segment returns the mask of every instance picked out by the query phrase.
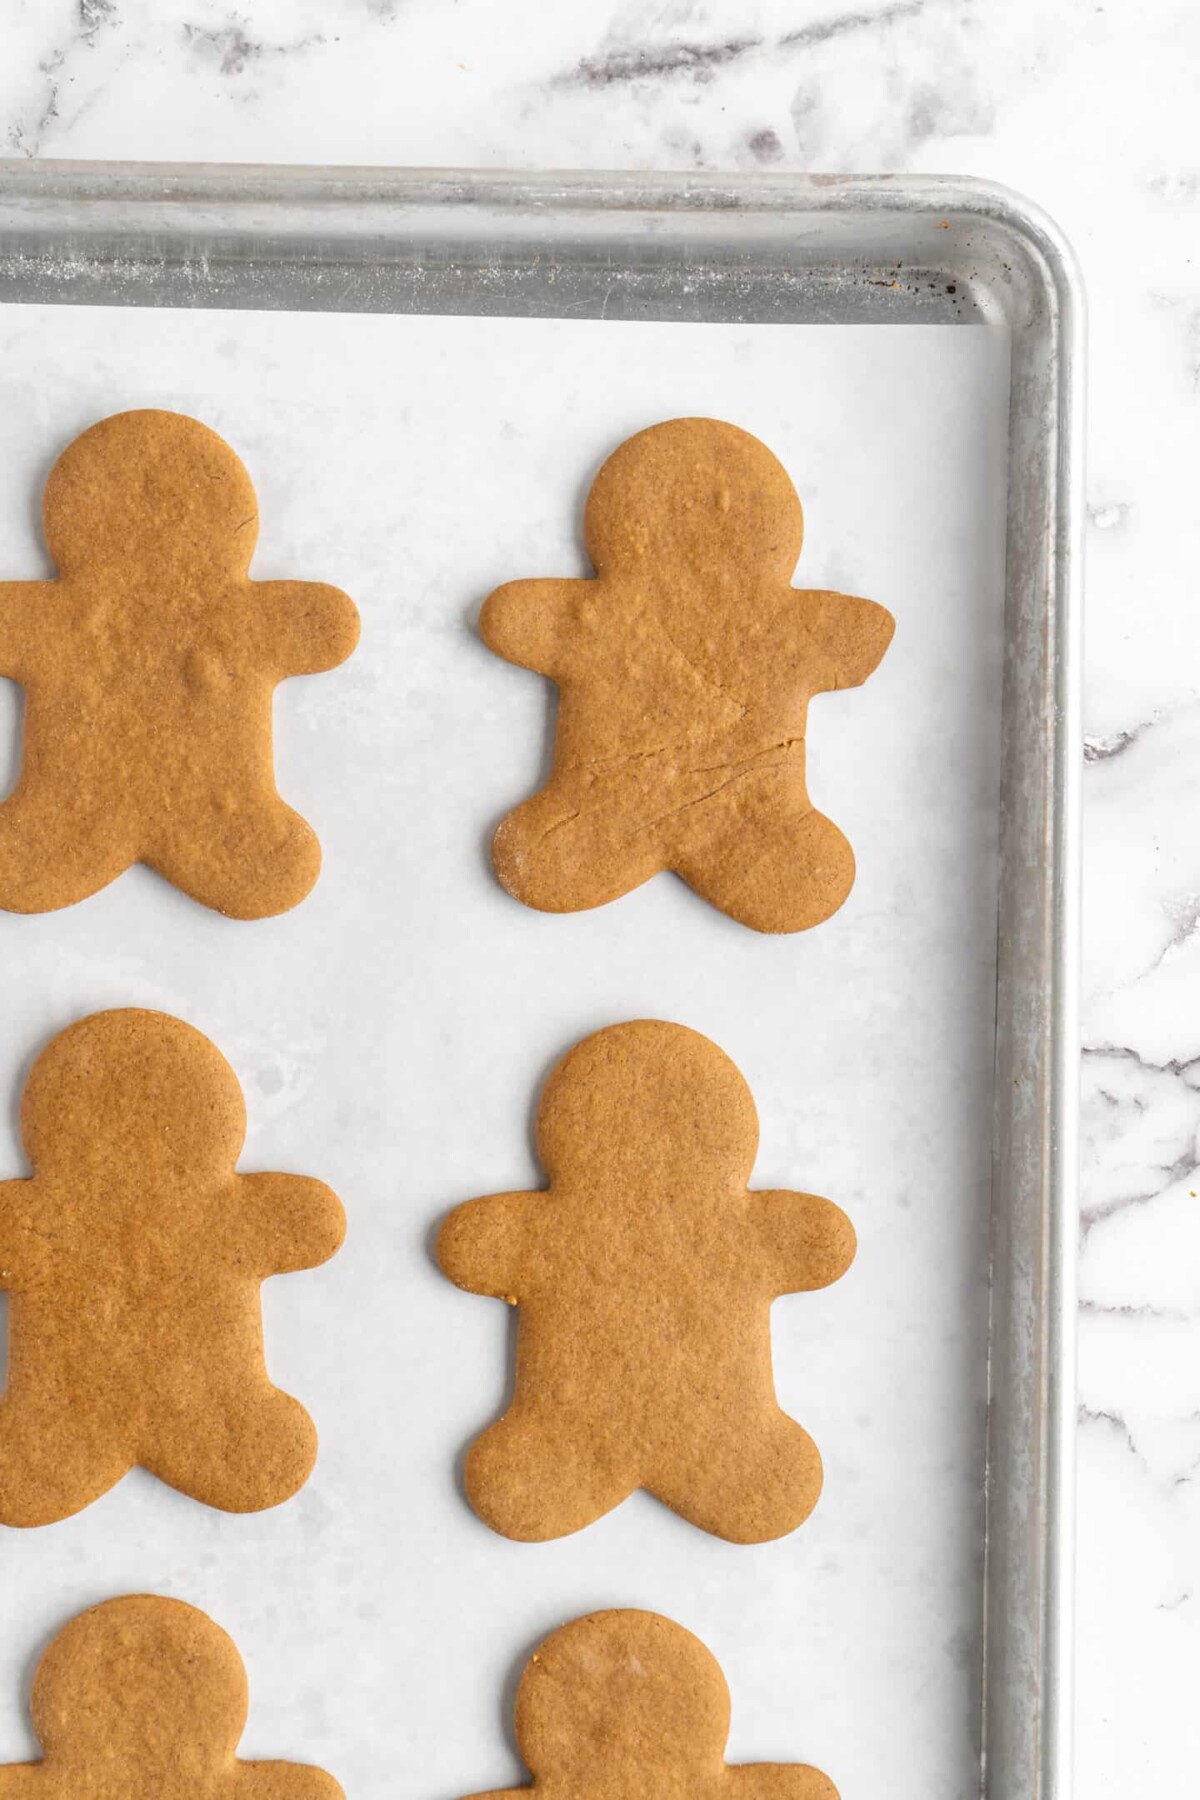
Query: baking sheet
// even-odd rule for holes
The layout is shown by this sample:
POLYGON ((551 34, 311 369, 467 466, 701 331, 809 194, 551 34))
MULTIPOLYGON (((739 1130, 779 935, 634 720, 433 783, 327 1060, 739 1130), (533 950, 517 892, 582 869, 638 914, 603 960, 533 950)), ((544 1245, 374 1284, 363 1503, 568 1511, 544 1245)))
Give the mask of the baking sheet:
MULTIPOLYGON (((0 310, 0 575, 49 574, 36 523, 41 483, 55 454, 96 416, 156 404, 198 414, 235 444, 257 484, 263 525, 254 574, 335 580, 363 611, 363 645, 341 672, 285 684, 276 703, 278 785, 320 832, 327 866, 311 899, 287 917, 246 926, 209 915, 140 869, 76 910, 29 920, 0 914, 5 994, 0 1090, 11 1098, 0 1174, 21 1173, 14 1103, 33 1054, 69 1020, 103 1005, 142 1004, 177 1012, 211 1036, 240 1073, 251 1119, 243 1166, 317 1173, 339 1189, 351 1219, 346 1249, 327 1269, 270 1282, 264 1291, 270 1369, 316 1417, 322 1453, 309 1487, 278 1512, 239 1519, 207 1512, 138 1472, 80 1518, 34 1534, 0 1533, 0 1760, 35 1753, 24 1710, 35 1653, 80 1606, 128 1590, 172 1592, 205 1608, 235 1636, 250 1669, 252 1710, 242 1751, 322 1762, 354 1796, 458 1795, 522 1779, 507 1718, 514 1679, 534 1643, 558 1622, 601 1605, 650 1606, 697 1632, 722 1662, 734 1696, 730 1758, 814 1761, 851 1797, 976 1793, 1000 700, 1008 369, 1003 328, 621 324, 579 321, 8 307, 0 310), (849 1210, 861 1237, 855 1269, 831 1291, 779 1301, 772 1315, 777 1392, 822 1448, 827 1488, 814 1517, 790 1539, 750 1549, 709 1540, 642 1495, 581 1535, 542 1547, 507 1544, 474 1520, 456 1486, 462 1448, 502 1404, 511 1320, 505 1306, 451 1289, 429 1257, 436 1223, 462 1197, 538 1182, 528 1131, 538 1083, 564 1048, 602 1024, 645 1015, 677 1019, 714 1037, 748 1077, 763 1126, 754 1184, 820 1190, 849 1210), (807 543, 796 580, 870 595, 897 613, 896 643, 866 688, 812 703, 810 790, 854 842, 860 877, 842 913, 810 935, 772 941, 732 925, 668 876, 595 913, 555 919, 520 909, 490 879, 486 846, 496 819, 539 780, 552 726, 550 686, 489 656, 471 630, 482 595, 511 576, 584 573, 578 515, 594 467, 631 430, 683 412, 725 416, 765 439, 787 463, 806 505, 807 543)), ((0 739, 15 774, 18 696, 0 683, 0 739)))

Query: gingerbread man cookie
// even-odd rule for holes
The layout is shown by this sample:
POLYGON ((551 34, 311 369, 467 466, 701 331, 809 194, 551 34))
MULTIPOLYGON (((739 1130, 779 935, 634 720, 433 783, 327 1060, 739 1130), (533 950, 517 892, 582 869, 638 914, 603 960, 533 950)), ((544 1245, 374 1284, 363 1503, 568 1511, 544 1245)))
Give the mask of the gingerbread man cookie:
POLYGON ((332 669, 350 656, 359 635, 357 610, 339 589, 310 582, 252 582, 247 575, 259 524, 254 488, 233 450, 202 423, 174 413, 146 409, 106 418, 73 441, 51 470, 44 497, 44 534, 58 580, 0 583, 0 673, 23 686, 26 702, 22 767, 17 786, 0 808, 0 907, 25 914, 62 908, 95 893, 139 860, 206 905, 233 917, 256 918, 287 911, 307 894, 319 874, 320 848, 311 827, 283 802, 274 787, 271 697, 282 678, 332 669))
POLYGON ((530 1786, 473 1796, 473 1800, 526 1800, 530 1794, 549 1800, 839 1800, 836 1788, 820 1770, 802 1764, 726 1764, 724 1757, 730 1724, 730 1694, 718 1662, 696 1637, 666 1617, 642 1611, 613 1610, 578 1619, 555 1632, 530 1659, 520 1680, 515 1707, 517 1745, 534 1779, 530 1786))
POLYGON ((593 1522, 641 1486, 700 1528, 735 1542, 761 1542, 798 1527, 817 1501, 822 1481, 820 1454, 806 1432, 777 1406, 772 1377, 769 1312, 775 1297, 836 1282, 853 1259, 855 1240, 848 1218, 829 1201, 801 1193, 746 1190, 757 1148, 757 1119, 751 1094, 734 1064, 707 1038, 675 1024, 642 1020, 600 1031, 570 1050, 549 1076, 537 1116, 537 1146, 550 1189, 490 1196, 458 1206, 441 1229, 436 1254, 447 1277, 469 1291, 504 1298, 520 1308, 514 1393, 507 1413, 474 1443, 464 1469, 468 1499, 485 1523, 508 1537, 532 1542, 567 1535, 593 1522))
POLYGON ((712 419, 681 419, 646 429, 620 446, 595 477, 583 529, 596 580, 520 580, 494 591, 481 612, 481 635, 496 654, 556 681, 560 695, 553 773, 546 787, 502 820, 494 841, 494 866, 505 889, 530 907, 562 913, 603 905, 668 869, 729 916, 763 932, 793 932, 817 925, 840 907, 854 882, 854 854, 840 830, 811 804, 805 782, 806 712, 812 694, 862 684, 882 658, 895 628, 891 615, 875 603, 833 592, 795 590, 790 583, 804 536, 802 508, 784 468, 764 446, 744 431, 712 419))
POLYGON ((141 1595, 112 1600, 80 1614, 57 1635, 43 1656, 34 1679, 31 1713, 45 1759, 34 1763, 0 1766, 0 1800, 345 1800, 339 1783, 316 1767, 288 1762, 242 1762, 235 1755, 248 1712, 247 1678, 233 1640, 201 1611, 174 1599, 141 1595))
POLYGON ((259 1289, 268 1276, 320 1266, 343 1240, 344 1215, 338 1198, 319 1181, 279 1173, 239 1175, 234 1166, 245 1135, 245 1109, 235 1073, 206 1038, 176 1018, 150 1011, 122 1010, 91 1015, 66 1029, 42 1052, 27 1079, 20 1128, 34 1178, 0 1182, 0 1288, 10 1292, 8 1385, 0 1399, 0 1525, 35 1526, 60 1520, 91 1504, 137 1464, 207 1505, 233 1512, 261 1511, 287 1499, 304 1484, 316 1456, 316 1432, 305 1409, 271 1384, 265 1367, 259 1289))

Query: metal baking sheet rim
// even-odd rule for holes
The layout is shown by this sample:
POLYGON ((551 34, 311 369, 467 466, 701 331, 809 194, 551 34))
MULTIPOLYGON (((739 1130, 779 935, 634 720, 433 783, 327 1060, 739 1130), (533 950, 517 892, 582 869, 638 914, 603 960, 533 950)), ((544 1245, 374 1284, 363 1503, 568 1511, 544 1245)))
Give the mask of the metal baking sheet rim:
POLYGON ((981 1786, 985 1800, 1067 1800, 1071 1790, 1077 1180, 1081 685, 1080 660, 1084 327, 1081 283, 1069 245, 1039 209, 996 185, 952 177, 527 173, 25 162, 0 169, 0 301, 424 310, 444 292, 446 310, 570 313, 616 316, 705 316, 704 270, 744 280, 745 314, 809 321, 966 322, 986 316, 1006 323, 1012 348, 1001 772, 1001 852, 990 1306, 981 1786), (441 284, 420 281, 433 259, 441 284))

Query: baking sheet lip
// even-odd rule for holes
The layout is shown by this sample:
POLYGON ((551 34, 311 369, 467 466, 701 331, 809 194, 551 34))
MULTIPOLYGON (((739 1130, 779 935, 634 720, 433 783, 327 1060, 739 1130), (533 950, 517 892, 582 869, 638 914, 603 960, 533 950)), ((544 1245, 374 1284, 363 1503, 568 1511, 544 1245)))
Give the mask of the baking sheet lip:
POLYGON ((0 198, 254 204, 286 198, 298 204, 343 204, 348 197, 385 204, 433 206, 494 205, 509 211, 560 209, 565 201, 582 209, 609 212, 668 210, 857 213, 868 210, 900 214, 943 211, 1005 226, 1014 236, 1037 241, 1074 274, 1075 259, 1064 233, 1041 207, 1005 184, 951 173, 922 175, 740 172, 539 171, 402 167, 31 159, 0 162, 0 198))
POLYGON ((902 215, 942 211, 1001 225, 1018 238, 1037 242, 1078 281, 1075 259, 1064 233, 1046 211, 1013 188, 980 177, 943 173, 913 175, 798 172, 646 172, 565 169, 540 171, 332 165, 30 159, 0 162, 0 198, 254 204, 286 198, 298 204, 344 204, 348 197, 387 204, 432 206, 495 205, 509 211, 560 209, 565 201, 581 209, 609 212, 657 210, 858 213, 865 209, 902 215))
MULTIPOLYGON (((1037 1644, 1006 1645, 1007 1670, 985 1670, 987 1723, 981 1791, 992 1800, 1066 1800, 1070 1790, 1071 1567, 1073 1552, 1074 1337, 1080 758, 1079 635, 1082 523, 1082 289, 1073 253, 1059 228, 1031 202, 989 182, 946 176, 671 175, 269 168, 256 165, 29 163, 0 168, 0 212, 11 199, 27 204, 65 202, 135 207, 143 201, 177 213, 181 237, 212 224, 186 214, 210 206, 311 207, 317 212, 366 201, 460 213, 465 228, 491 204, 514 219, 587 210, 611 216, 756 211, 786 231, 787 219, 889 215, 945 242, 947 271, 984 252, 975 277, 989 289, 1012 328, 1014 344, 1014 423, 1051 447, 1032 493, 1033 532, 1022 539, 1011 481, 1009 603, 1018 586, 1047 629, 1039 655, 1037 734, 1045 789, 1044 870, 1030 872, 1029 893, 1039 903, 1037 965, 1045 974, 1047 1003, 1027 1026, 1039 1093, 1037 1127, 1020 1146, 1028 1163, 1036 1152, 1040 1271, 1037 1329, 1040 1356, 1032 1401, 1036 1427, 1026 1448, 1039 1469, 1030 1494, 1038 1575, 1020 1595, 1037 1618, 1016 1618, 1016 1632, 1032 1624, 1037 1644), (937 231, 935 214, 972 225, 972 232, 937 231), (992 1726, 1002 1720, 996 1756, 992 1726), (1013 566, 1016 541, 1025 562, 1013 566)), ((990 1585, 986 1604, 992 1617, 1007 1597, 990 1585)), ((832 248, 849 262, 852 230, 832 248)))
POLYGON ((1045 1800, 1069 1800, 1073 1775, 1077 1377, 1078 1296, 1077 1265, 1080 1146, 1080 1018, 1082 911, 1083 694, 1082 689, 1086 401, 1083 373, 1087 327, 1085 291, 1079 266, 1069 245, 1062 239, 1054 264, 1061 287, 1063 354, 1056 376, 1062 386, 1055 488, 1057 507, 1056 573, 1059 585, 1054 679, 1057 705, 1054 784, 1059 888, 1055 910, 1053 1057, 1055 1074, 1049 1181, 1057 1202, 1049 1220, 1056 1239, 1046 1249, 1052 1278, 1048 1322, 1056 1348, 1047 1412, 1051 1425, 1052 1472, 1046 1540, 1054 1604, 1044 1620, 1044 1652, 1057 1719, 1046 1747, 1045 1800))
POLYGON ((982 311, 997 310, 1012 325, 1023 310, 997 235, 1019 263, 1035 262, 1071 334, 1079 331, 1083 288, 1075 256, 1064 233, 1044 210, 1008 186, 971 176, 770 172, 537 171, 400 167, 132 162, 31 159, 0 165, 0 210, 61 204, 228 207, 238 211, 286 204, 335 211, 348 205, 421 208, 450 217, 472 208, 511 217, 548 218, 565 210, 618 220, 627 212, 719 221, 722 214, 757 215, 765 222, 838 216, 851 221, 865 212, 901 220, 946 216, 945 254, 927 267, 967 282, 982 311), (964 239, 954 225, 978 228, 980 240, 964 239), (988 266, 977 266, 972 250, 984 250, 988 266))
POLYGON ((348 193, 385 202, 428 205, 498 204, 510 210, 572 204, 607 211, 647 211, 659 204, 672 209, 856 212, 864 207, 906 213, 943 209, 969 214, 1007 225, 1019 235, 1054 244, 1060 259, 1074 261, 1065 235, 1046 212, 1016 190, 988 179, 951 173, 719 172, 564 169, 537 170, 406 166, 120 161, 31 158, 0 163, 0 196, 77 199, 261 202, 268 197, 343 203, 348 193))
MULTIPOLYGON (((1076 1279, 1078 1170, 1082 739, 1082 587, 1086 306, 1079 264, 1065 235, 1039 208, 1004 189, 992 189, 983 203, 1030 260, 1032 312, 1014 318, 1014 376, 1028 385, 1028 412, 1015 407, 1010 441, 1009 554, 1024 560, 1007 572, 1009 599, 1018 585, 1034 617, 1024 619, 1025 632, 1045 626, 1039 734, 1046 777, 1039 891, 1046 939, 1036 962, 1049 991, 1034 1020, 1041 1087, 1037 1179, 1041 1240, 1037 1247, 1039 1311, 1033 1398, 1038 1440, 1028 1447, 1039 1464, 1031 1495, 1033 1543, 1026 1546, 1040 1567, 1021 1589, 1020 1599, 1040 1598, 1035 1642, 1023 1659, 1009 1635, 998 1670, 990 1665, 994 1625, 985 1617, 983 1795, 1067 1800, 1072 1790, 1075 1512, 1076 1279), (1047 442, 1038 531, 1023 541, 1017 434, 1047 442), (1008 1712, 998 1766, 991 1758, 992 1722, 1008 1712), (1028 1714, 1029 1754, 1011 1728, 1013 1713, 1028 1714), (1004 1685, 1023 1675, 1031 1680, 1028 1694, 1004 1685)), ((1003 1554, 1011 1562, 1020 1542, 1019 1522, 1008 1516, 1003 1554)), ((996 1580, 988 1579, 984 1599, 988 1612, 1004 1597, 996 1580)), ((1028 1174, 1017 1154, 1009 1179, 1028 1174)), ((1035 1145, 1023 1145, 1027 1164, 1035 1145)), ((998 1089, 998 1119, 1005 1102, 998 1089)))

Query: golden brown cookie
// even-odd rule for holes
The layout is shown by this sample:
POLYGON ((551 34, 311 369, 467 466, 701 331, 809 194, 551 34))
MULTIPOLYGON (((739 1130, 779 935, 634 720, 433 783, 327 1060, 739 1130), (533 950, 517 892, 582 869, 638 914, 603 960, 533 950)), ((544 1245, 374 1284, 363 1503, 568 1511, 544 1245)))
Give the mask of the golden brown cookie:
POLYGON ((44 1761, 0 1767, 0 1800, 345 1800, 339 1783, 316 1767, 288 1762, 242 1762, 234 1754, 247 1718, 248 1694, 245 1670, 233 1640, 201 1611, 174 1599, 143 1595, 114 1599, 80 1614, 57 1635, 43 1656, 34 1679, 31 1710, 44 1761))
POLYGON ((806 713, 814 693, 860 685, 880 662, 895 625, 884 607, 839 593, 790 587, 803 536, 803 510, 785 470, 767 448, 744 431, 712 419, 680 419, 652 427, 627 440, 606 460, 592 487, 585 514, 585 544, 598 578, 517 581, 495 590, 481 612, 481 635, 496 654, 554 680, 560 695, 553 772, 545 788, 502 820, 494 842, 494 866, 504 887, 521 902, 549 912, 568 912, 603 905, 668 869, 735 920, 765 932, 793 932, 821 923, 842 905, 854 881, 854 854, 840 830, 811 805, 805 782, 806 713))
POLYGON ((33 1179, 0 1182, 0 1288, 9 1291, 9 1381, 0 1399, 0 1525, 37 1526, 67 1517, 99 1498, 137 1464, 209 1506, 233 1512, 259 1511, 284 1501, 303 1485, 316 1459, 316 1429, 299 1403, 272 1385, 265 1366, 259 1289, 268 1276, 318 1266, 342 1243, 345 1218, 338 1198, 318 1180, 276 1173, 239 1175, 234 1167, 245 1135, 245 1109, 236 1076, 212 1043, 178 1019, 151 1011, 117 1010, 86 1017, 59 1034, 37 1058, 23 1096, 20 1125, 33 1179))
POLYGON ((16 789, 0 807, 0 908, 25 914, 62 908, 95 893, 139 860, 206 905, 240 919, 277 914, 299 903, 317 879, 321 850, 312 829, 278 797, 272 767, 272 695, 282 678, 335 668, 355 649, 359 626, 354 604, 339 589, 305 581, 252 582, 247 576, 259 522, 251 479, 230 447, 206 426, 179 414, 147 409, 108 417, 76 438, 54 465, 44 495, 44 534, 58 580, 0 583, 0 674, 23 685, 26 702, 22 767, 16 789))
POLYGON ((531 1658, 521 1678, 514 1706, 517 1744, 534 1780, 530 1786, 474 1796, 472 1800, 517 1800, 532 1793, 548 1800, 720 1800, 839 1800, 836 1788, 820 1770, 802 1764, 727 1764, 724 1758, 730 1723, 730 1695, 721 1670, 711 1653, 696 1637, 666 1617, 642 1611, 614 1610, 583 1617, 554 1632, 531 1658))
POLYGON ((538 1109, 537 1144, 550 1189, 490 1196, 457 1207, 440 1232, 436 1254, 447 1277, 469 1291, 503 1298, 520 1309, 514 1394, 507 1412, 471 1448, 464 1473, 469 1500, 483 1521, 507 1537, 534 1542, 569 1534, 596 1520, 641 1486, 700 1528, 735 1542, 761 1542, 788 1533, 806 1518, 821 1492, 821 1460, 812 1439, 776 1403, 771 1366, 770 1305, 779 1295, 826 1286, 842 1276, 854 1254, 854 1229, 828 1200, 786 1191, 746 1191, 757 1148, 757 1119, 751 1094, 734 1064, 708 1039, 676 1024, 641 1020, 600 1031, 572 1049, 550 1074, 538 1109))

